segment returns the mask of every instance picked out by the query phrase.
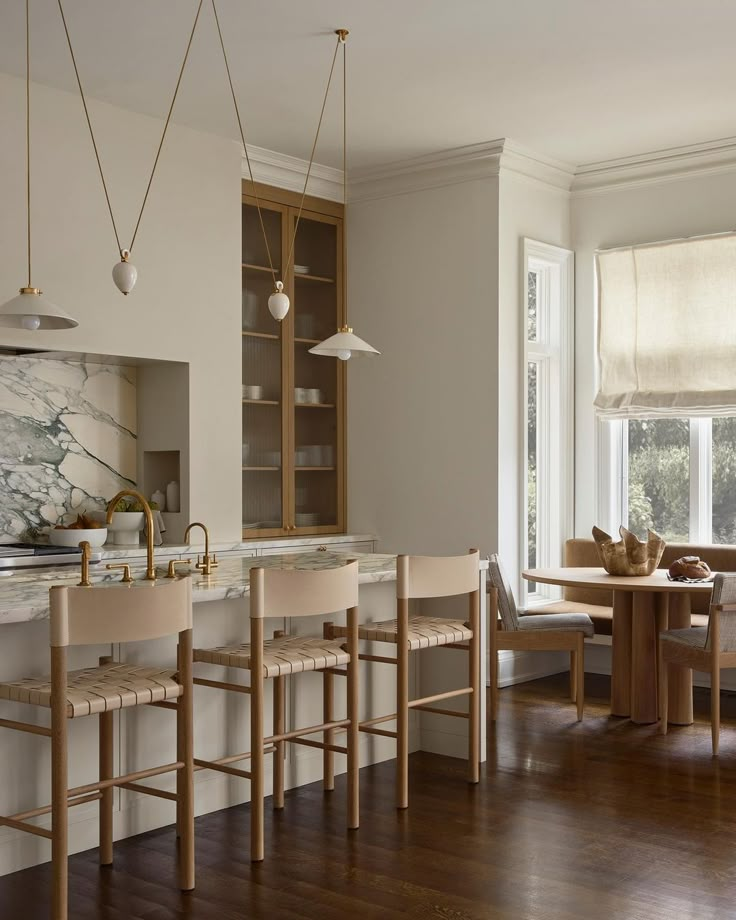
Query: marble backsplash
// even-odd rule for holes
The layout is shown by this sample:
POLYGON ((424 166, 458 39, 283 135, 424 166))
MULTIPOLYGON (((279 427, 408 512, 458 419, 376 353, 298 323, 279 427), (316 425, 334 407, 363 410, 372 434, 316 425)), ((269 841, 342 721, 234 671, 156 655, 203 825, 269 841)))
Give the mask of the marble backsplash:
POLYGON ((0 357, 0 542, 35 539, 41 527, 55 524, 66 514, 99 507, 117 491, 134 484, 136 479, 136 368, 30 357, 0 357))

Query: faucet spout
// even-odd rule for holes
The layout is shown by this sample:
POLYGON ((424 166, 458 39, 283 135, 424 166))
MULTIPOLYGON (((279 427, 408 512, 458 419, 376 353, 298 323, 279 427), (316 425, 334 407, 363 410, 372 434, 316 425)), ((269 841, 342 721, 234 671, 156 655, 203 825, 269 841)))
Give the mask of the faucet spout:
POLYGON ((148 502, 140 492, 132 490, 123 490, 113 497, 108 506, 106 519, 108 524, 112 523, 112 517, 116 506, 120 499, 126 497, 132 497, 142 506, 146 521, 147 559, 146 580, 155 581, 156 577, 154 559, 154 533, 153 516, 152 511, 148 502))
POLYGON ((219 565, 214 555, 210 558, 209 547, 209 531, 205 524, 198 522, 193 522, 188 525, 184 537, 184 542, 188 543, 190 533, 193 528, 198 527, 203 530, 205 543, 204 550, 204 554, 201 564, 198 559, 196 567, 201 571, 203 575, 208 575, 212 574, 212 569, 219 565))

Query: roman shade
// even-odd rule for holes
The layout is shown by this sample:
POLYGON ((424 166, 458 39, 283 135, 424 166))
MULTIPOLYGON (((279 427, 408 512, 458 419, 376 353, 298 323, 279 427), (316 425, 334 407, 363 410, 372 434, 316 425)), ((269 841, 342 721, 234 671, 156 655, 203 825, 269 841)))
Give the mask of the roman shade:
POLYGON ((605 418, 640 418, 736 415, 736 233, 602 251, 596 253, 598 282, 600 388, 594 403, 598 414, 605 418))

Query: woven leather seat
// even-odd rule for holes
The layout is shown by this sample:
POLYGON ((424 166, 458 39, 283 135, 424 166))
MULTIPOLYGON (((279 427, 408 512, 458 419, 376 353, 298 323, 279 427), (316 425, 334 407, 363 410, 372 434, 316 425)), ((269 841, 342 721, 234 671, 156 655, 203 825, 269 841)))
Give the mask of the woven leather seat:
MULTIPOLYGON (((409 617, 408 628, 409 650, 412 651, 464 642, 472 639, 472 630, 460 620, 443 619, 417 615, 409 617)), ((397 643, 397 619, 392 620, 359 625, 358 634, 360 639, 393 643, 397 643)), ((332 627, 332 635, 346 635, 345 629, 340 627, 332 627)))
MULTIPOLYGON (((67 687, 67 717, 75 718, 112 711, 134 706, 175 699, 182 695, 182 686, 175 680, 175 670, 150 667, 142 667, 113 662, 103 665, 69 672, 67 687)), ((51 677, 45 676, 0 683, 0 699, 31 704, 51 708, 51 677)))
MULTIPOLYGON (((342 642, 335 640, 294 636, 286 636, 264 641, 263 662, 263 678, 275 678, 303 672, 320 670, 347 665, 349 661, 349 654, 341 648, 342 642)), ((194 650, 194 661, 251 670, 251 648, 248 643, 214 648, 194 650)))
POLYGON ((692 648, 705 649, 708 630, 705 626, 703 627, 694 627, 668 630, 660 634, 660 642, 672 642, 685 645, 692 648))

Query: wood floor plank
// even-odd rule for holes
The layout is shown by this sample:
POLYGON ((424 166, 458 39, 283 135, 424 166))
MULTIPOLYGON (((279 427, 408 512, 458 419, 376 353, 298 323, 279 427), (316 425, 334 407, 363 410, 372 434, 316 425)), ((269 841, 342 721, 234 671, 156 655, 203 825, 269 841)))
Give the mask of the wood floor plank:
MULTIPOLYGON (((467 786, 465 762, 423 753, 411 756, 411 806, 401 814, 394 809, 393 761, 361 771, 361 828, 357 833, 345 831, 345 778, 327 795, 318 784, 288 792, 283 812, 266 811, 266 861, 256 866, 249 861, 248 806, 240 806, 197 819, 197 888, 184 896, 176 888, 175 834, 169 827, 115 845, 115 867, 100 870, 95 850, 70 858, 70 916, 77 920, 396 920, 400 917, 467 920, 734 920, 736 913, 736 699, 724 694, 721 760, 711 759, 707 691, 696 690, 696 722, 660 736, 656 726, 640 726, 608 716, 608 679, 586 676, 586 721, 578 723, 566 697, 566 676, 560 675, 501 691, 499 719, 489 730, 489 759, 479 786, 467 786)), ((51 869, 48 865, 0 878, 1 920, 47 920, 51 869)))

